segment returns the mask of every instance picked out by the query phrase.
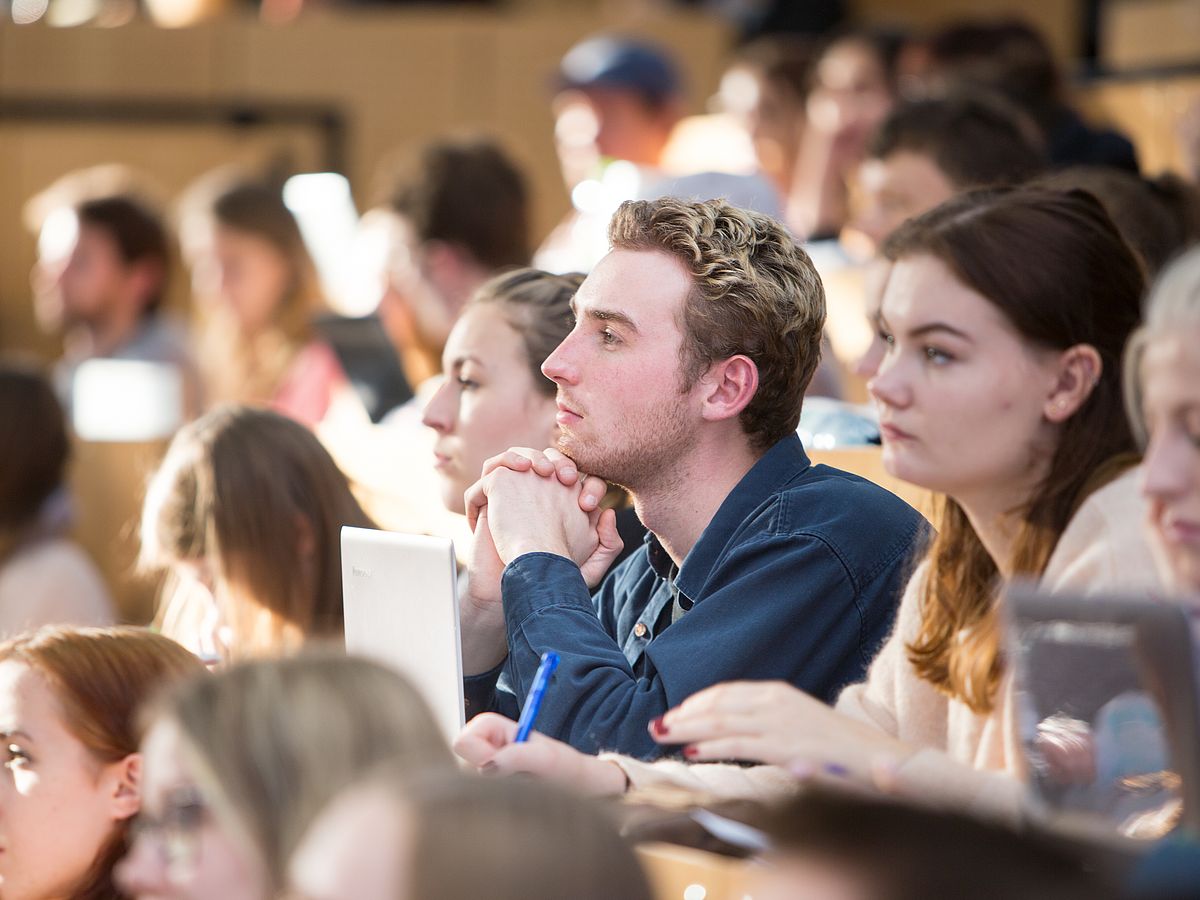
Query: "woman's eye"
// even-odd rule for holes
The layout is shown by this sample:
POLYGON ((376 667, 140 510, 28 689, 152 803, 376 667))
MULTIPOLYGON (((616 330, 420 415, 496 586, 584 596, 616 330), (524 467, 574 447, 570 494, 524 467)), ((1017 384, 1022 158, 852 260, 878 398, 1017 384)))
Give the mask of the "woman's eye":
POLYGON ((4 766, 9 767, 20 766, 30 761, 30 756, 17 745, 13 744, 6 745, 4 753, 4 766))
POLYGON ((923 351, 926 359, 930 362, 936 365, 943 365, 952 361, 953 357, 949 354, 935 347, 927 346, 923 351))
POLYGON ((877 329, 876 335, 881 341, 890 346, 894 346, 895 342, 895 338, 894 335, 882 329, 877 329))
POLYGON ((602 342, 611 345, 619 342, 619 337, 610 328, 606 327, 600 331, 602 342))
POLYGON ((456 379, 457 382, 462 389, 467 390, 472 390, 479 387, 479 383, 473 380, 460 375, 456 379))

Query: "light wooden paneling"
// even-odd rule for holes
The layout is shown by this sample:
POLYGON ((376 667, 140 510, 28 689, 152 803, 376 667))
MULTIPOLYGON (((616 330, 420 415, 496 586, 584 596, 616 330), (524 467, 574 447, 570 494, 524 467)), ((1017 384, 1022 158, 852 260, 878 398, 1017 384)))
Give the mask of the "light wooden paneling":
POLYGON ((1116 69, 1130 69, 1200 63, 1200 0, 1107 0, 1102 9, 1100 40, 1101 62, 1116 69))
POLYGON ((1200 102, 1200 74, 1172 78, 1102 82, 1078 93, 1079 103, 1092 119, 1110 123, 1128 135, 1137 148, 1142 171, 1152 175, 1167 171, 1187 176, 1184 153, 1177 130, 1181 118, 1188 109, 1200 102))

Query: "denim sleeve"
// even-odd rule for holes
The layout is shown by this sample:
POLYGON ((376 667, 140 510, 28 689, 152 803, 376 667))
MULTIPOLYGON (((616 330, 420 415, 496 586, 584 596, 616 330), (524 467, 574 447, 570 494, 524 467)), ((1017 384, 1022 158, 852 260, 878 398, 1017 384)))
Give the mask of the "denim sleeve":
POLYGON ((529 689, 543 651, 556 650, 562 657, 556 678, 543 703, 538 729, 587 753, 612 750, 648 759, 670 752, 649 738, 648 723, 699 690, 730 679, 782 679, 828 702, 844 684, 862 677, 872 643, 866 606, 882 603, 888 610, 878 617, 890 622, 898 594, 894 584, 900 559, 887 560, 865 592, 829 545, 814 535, 769 536, 741 545, 720 562, 721 573, 691 611, 656 637, 645 650, 650 663, 645 677, 636 678, 612 636, 600 625, 580 574, 570 560, 547 554, 529 554, 509 564, 503 585, 510 654, 507 668, 518 697, 529 689))

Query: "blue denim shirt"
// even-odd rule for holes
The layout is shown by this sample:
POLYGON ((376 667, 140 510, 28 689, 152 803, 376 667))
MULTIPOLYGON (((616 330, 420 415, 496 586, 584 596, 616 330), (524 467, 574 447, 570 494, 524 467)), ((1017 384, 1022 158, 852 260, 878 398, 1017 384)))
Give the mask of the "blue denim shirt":
POLYGON ((829 703, 845 685, 862 679, 870 661, 889 632, 910 562, 925 534, 925 520, 905 502, 867 480, 824 465, 812 465, 794 434, 771 447, 728 495, 674 577, 683 617, 663 615, 673 601, 671 561, 652 534, 643 547, 608 575, 593 599, 578 569, 569 559, 550 553, 527 553, 507 565, 501 582, 510 656, 494 670, 464 679, 468 718, 488 708, 516 718, 545 651, 558 651, 561 661, 541 708, 536 729, 588 753, 612 750, 648 759, 666 752, 647 735, 648 723, 702 688, 733 679, 782 679, 829 703))

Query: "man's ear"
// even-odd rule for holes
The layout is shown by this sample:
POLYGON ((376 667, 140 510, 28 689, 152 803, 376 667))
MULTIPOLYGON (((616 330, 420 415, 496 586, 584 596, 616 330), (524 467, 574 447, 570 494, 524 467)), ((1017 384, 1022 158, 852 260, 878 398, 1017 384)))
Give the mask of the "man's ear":
POLYGON ((753 399, 758 387, 758 373, 756 364, 745 355, 738 354, 713 364, 701 380, 704 388, 702 416, 708 421, 717 421, 737 417, 753 399))
POLYGON ((134 752, 110 766, 112 778, 111 809, 114 820, 129 819, 138 813, 141 807, 142 779, 142 755, 134 752))
POLYGON ((1057 375, 1044 404, 1043 411, 1047 420, 1057 424, 1066 421, 1080 409, 1091 395, 1103 371, 1103 363, 1097 350, 1089 344, 1079 344, 1067 349, 1058 356, 1057 375))
POLYGON ((128 283, 130 287, 130 293, 141 301, 144 309, 150 298, 162 291, 165 285, 165 270, 163 265, 157 261, 150 259, 133 262, 128 271, 128 283))

